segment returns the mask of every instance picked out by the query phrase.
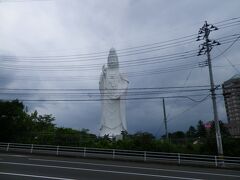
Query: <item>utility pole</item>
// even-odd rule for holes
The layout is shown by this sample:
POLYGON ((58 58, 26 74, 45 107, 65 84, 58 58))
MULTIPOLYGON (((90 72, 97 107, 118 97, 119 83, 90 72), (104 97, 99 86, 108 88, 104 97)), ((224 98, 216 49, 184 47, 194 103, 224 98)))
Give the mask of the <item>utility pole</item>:
POLYGON ((207 55, 207 61, 205 61, 201 64, 200 65, 201 67, 206 66, 208 66, 209 70, 210 83, 211 89, 211 94, 213 107, 214 119, 215 126, 215 130, 217 145, 218 154, 219 156, 223 156, 223 151, 221 133, 219 123, 217 107, 216 100, 215 88, 213 76, 211 60, 210 52, 214 46, 220 45, 220 43, 215 40, 210 40, 209 37, 210 32, 213 31, 218 30, 218 28, 217 27, 207 23, 207 21, 205 21, 205 23, 202 28, 201 27, 198 34, 197 41, 198 41, 202 39, 206 41, 198 47, 200 47, 200 49, 198 55, 199 56, 205 54, 207 55))
POLYGON ((164 120, 165 130, 165 134, 167 141, 168 139, 168 134, 167 121, 166 113, 165 102, 164 98, 162 100, 163 106, 164 120))

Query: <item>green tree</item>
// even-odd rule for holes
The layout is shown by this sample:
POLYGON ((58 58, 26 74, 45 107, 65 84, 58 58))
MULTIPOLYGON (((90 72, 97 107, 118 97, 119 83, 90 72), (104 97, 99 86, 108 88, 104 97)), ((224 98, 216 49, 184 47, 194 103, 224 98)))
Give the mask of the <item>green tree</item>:
POLYGON ((15 142, 19 140, 23 140, 24 134, 28 129, 32 125, 28 115, 25 110, 25 108, 23 104, 17 100, 13 100, 15 101, 0 101, 0 141, 11 142, 15 142))
MULTIPOLYGON (((222 121, 219 121, 219 125, 222 137, 229 137, 230 135, 229 130, 228 129, 222 121)), ((211 123, 210 134, 212 137, 215 137, 215 124, 213 120, 211 123)))
POLYGON ((146 132, 139 132, 135 133, 132 137, 133 139, 134 148, 140 150, 148 150, 152 149, 154 145, 154 141, 155 137, 150 133, 146 132))
POLYGON ((205 127, 203 121, 199 120, 201 121, 198 121, 197 127, 197 131, 196 135, 201 138, 201 137, 206 138, 207 134, 206 128, 205 127))
POLYGON ((195 127, 192 126, 191 125, 186 133, 186 136, 189 138, 195 138, 197 133, 197 131, 195 127))
POLYGON ((23 104, 24 103, 17 101, 19 100, 16 100, 12 101, 0 101, 0 141, 5 142, 32 143, 50 143, 50 139, 53 139, 51 134, 50 136, 49 134, 54 131, 54 130, 55 125, 51 122, 53 122, 55 118, 50 115, 38 115, 37 111, 36 111, 29 115, 27 109, 23 104), (47 134, 48 138, 46 138, 46 134, 47 134))
POLYGON ((181 139, 185 138, 185 133, 181 131, 175 131, 177 132, 169 133, 169 137, 172 139, 181 139))
POLYGON ((56 145, 73 146, 78 146, 79 144, 80 139, 79 132, 79 131, 71 129, 72 128, 64 128, 60 127, 62 128, 56 128, 55 133, 55 143, 56 145))

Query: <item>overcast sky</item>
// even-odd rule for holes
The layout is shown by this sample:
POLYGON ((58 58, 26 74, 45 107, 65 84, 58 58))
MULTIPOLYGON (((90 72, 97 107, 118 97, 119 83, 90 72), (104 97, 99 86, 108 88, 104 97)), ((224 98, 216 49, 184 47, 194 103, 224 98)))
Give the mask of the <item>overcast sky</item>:
MULTIPOLYGON (((125 67, 123 62, 139 59, 196 50, 201 42, 184 43, 179 46, 164 48, 150 52, 126 56, 121 56, 122 49, 157 43, 191 35, 198 33, 199 28, 203 26, 205 19, 209 22, 220 26, 219 30, 211 33, 210 37, 216 39, 240 33, 238 24, 230 24, 229 28, 226 24, 233 21, 220 22, 240 16, 240 0, 203 0, 199 1, 187 0, 101 0, 8 0, 0 0, 0 58, 0 88, 55 88, 59 89, 76 88, 97 88, 102 65, 107 63, 108 50, 113 46, 119 53, 119 59, 122 72, 126 73, 130 82, 129 88, 142 87, 192 86, 209 84, 208 68, 189 68, 179 71, 163 72, 163 69, 188 63, 201 62, 207 58, 203 56, 195 56, 182 61, 130 66, 125 67), (80 54, 93 54, 89 60, 75 57, 80 54), (156 69, 162 72, 152 75, 151 71, 156 69), (96 52, 104 52, 94 56, 103 58, 92 58, 96 52), (44 57, 39 59, 35 57, 44 57)), ((42 114, 53 114, 56 118, 56 125, 64 127, 69 127, 77 129, 87 128, 92 132, 98 134, 100 122, 101 108, 99 100, 89 102, 25 102, 31 111, 36 109, 42 114)), ((161 99, 149 100, 127 101, 127 123, 129 132, 147 131, 159 136, 164 134, 162 104, 161 99)), ((211 98, 199 104, 188 99, 166 99, 166 106, 170 131, 185 130, 191 125, 195 125, 200 119, 206 122, 213 119, 211 98)), ((239 42, 237 42, 221 56, 213 60, 215 84, 221 84, 240 71, 239 60, 239 42)), ((73 98, 68 95, 48 95, 39 94, 23 96, 0 94, 2 99, 66 99, 73 98)), ((226 121, 226 116, 223 98, 219 97, 217 101, 220 120, 226 121)), ((232 43, 224 43, 211 51, 213 58, 225 50, 232 43)), ((196 98, 200 99, 205 96, 196 98)))

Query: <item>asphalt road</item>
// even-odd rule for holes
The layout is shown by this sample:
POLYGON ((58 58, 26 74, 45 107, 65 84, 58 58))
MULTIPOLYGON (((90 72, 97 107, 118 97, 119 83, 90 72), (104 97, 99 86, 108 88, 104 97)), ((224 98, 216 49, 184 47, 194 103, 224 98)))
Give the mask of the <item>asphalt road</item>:
POLYGON ((240 179, 240 171, 232 170, 208 168, 200 168, 184 166, 178 166, 158 164, 154 164, 135 162, 127 162, 103 160, 72 158, 32 155, 22 155, 14 154, 0 153, 0 180, 16 180, 45 179, 68 180, 78 179, 83 180, 102 180, 100 179, 109 180, 129 180, 127 179, 136 180, 140 180, 147 179, 151 180, 158 179, 179 179, 183 180, 206 179, 225 179, 223 180, 232 179, 240 179))

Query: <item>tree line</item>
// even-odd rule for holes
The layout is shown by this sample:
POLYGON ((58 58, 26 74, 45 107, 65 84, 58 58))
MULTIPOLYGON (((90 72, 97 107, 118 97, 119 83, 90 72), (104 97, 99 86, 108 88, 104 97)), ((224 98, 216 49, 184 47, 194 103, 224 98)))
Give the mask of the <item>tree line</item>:
MULTIPOLYGON (((70 128, 57 127, 54 123, 55 119, 51 114, 41 115, 36 111, 30 113, 27 107, 21 102, 17 100, 13 101, 0 101, 0 142, 5 142, 36 144, 38 144, 68 146, 74 146, 102 148, 122 149, 167 152, 192 153, 201 154, 217 154, 214 122, 211 122, 209 128, 206 128, 204 124, 201 120, 194 126, 190 126, 186 132, 180 131, 169 133, 169 137, 167 140, 165 136, 157 138, 152 134, 148 132, 138 132, 134 134, 129 134, 126 132, 122 132, 122 140, 112 139, 107 136, 99 137, 94 134, 90 133, 88 129, 77 130, 70 128)), ((221 121, 220 123, 220 127, 222 135, 224 152, 225 155, 234 156, 240 156, 240 139, 231 137, 227 129, 221 121)))

